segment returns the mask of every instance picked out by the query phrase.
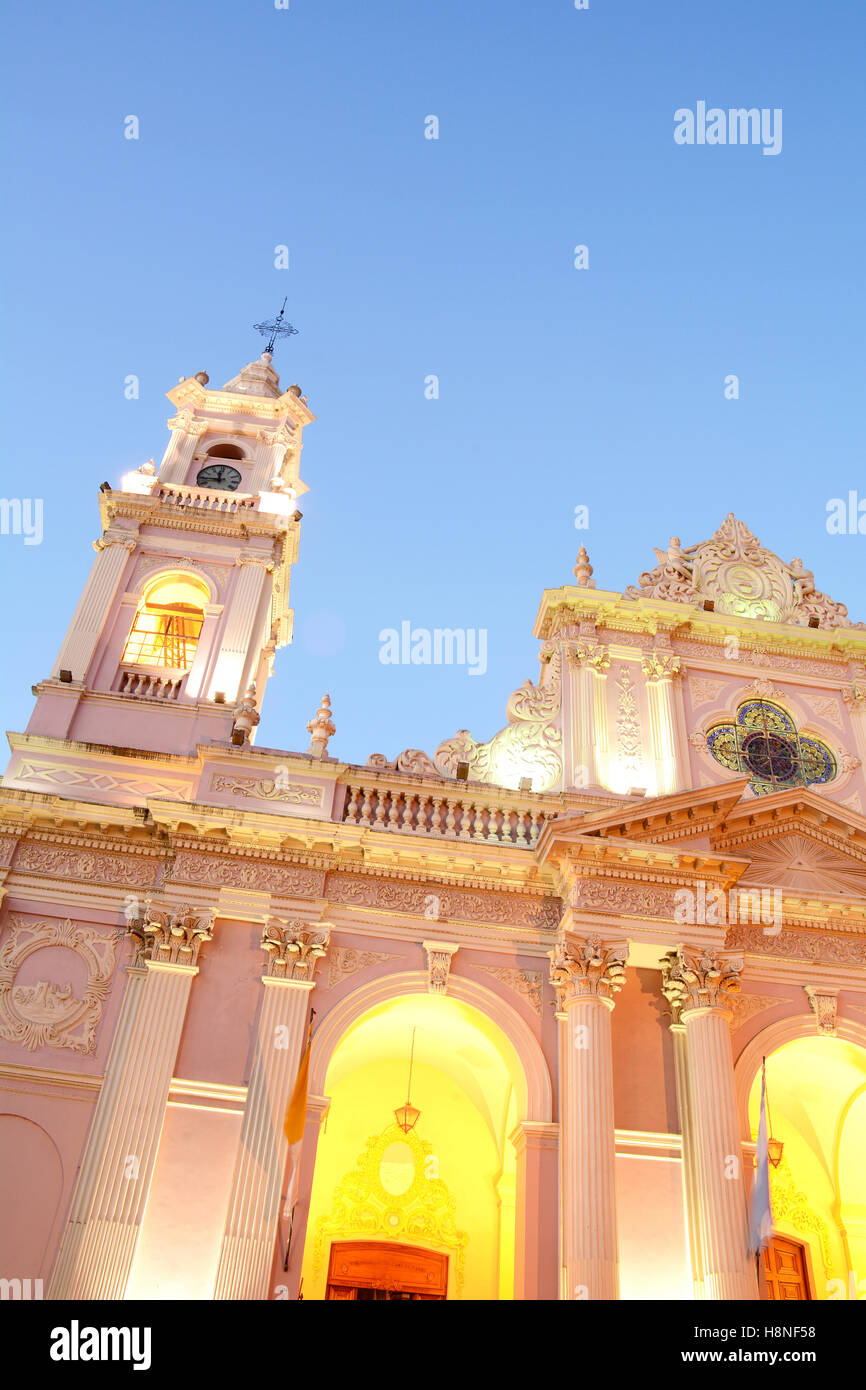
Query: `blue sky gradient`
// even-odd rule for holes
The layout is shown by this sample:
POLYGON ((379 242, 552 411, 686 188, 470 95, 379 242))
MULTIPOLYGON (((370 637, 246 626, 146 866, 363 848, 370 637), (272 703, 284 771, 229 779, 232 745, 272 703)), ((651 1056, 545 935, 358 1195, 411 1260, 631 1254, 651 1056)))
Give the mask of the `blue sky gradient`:
POLYGON ((538 671, 532 624, 542 589, 570 582, 577 546, 585 540, 600 588, 630 585, 674 532, 688 545, 708 537, 731 509, 787 560, 800 554, 822 588, 865 619, 866 536, 827 534, 827 500, 866 489, 863 438, 866 11, 851 3, 753 3, 558 3, 293 0, 285 11, 266 1, 63 5, 18 6, 6 25, 3 267, 6 272, 4 496, 44 498, 44 541, 0 536, 7 600, 3 722, 22 730, 32 707, 31 684, 49 673, 94 553, 97 485, 164 451, 171 385, 203 368, 219 386, 262 349, 251 323, 274 313, 284 297, 300 334, 277 351, 283 383, 300 382, 319 421, 306 431, 304 522, 292 593, 297 629, 266 695, 258 745, 305 749, 305 724, 329 689, 338 731, 329 751, 350 761, 436 744, 461 726, 486 739, 502 724, 508 692, 538 671), (674 111, 697 104, 783 108, 783 152, 767 158, 758 147, 682 147, 673 142, 674 111), (486 628, 488 672, 380 664, 378 633, 405 620, 417 627, 486 628), (589 246, 589 270, 574 270, 574 245, 589 246), (140 140, 123 139, 126 115, 140 117, 140 140), (290 270, 274 269, 276 245, 290 246, 290 270), (124 399, 124 377, 140 377, 140 400, 124 399), (574 530, 574 508, 589 506, 589 531, 574 530), (725 400, 724 378, 740 377, 740 399, 725 400), (427 115, 439 116, 440 139, 423 138, 427 115), (429 373, 440 377, 440 399, 424 399, 429 373))

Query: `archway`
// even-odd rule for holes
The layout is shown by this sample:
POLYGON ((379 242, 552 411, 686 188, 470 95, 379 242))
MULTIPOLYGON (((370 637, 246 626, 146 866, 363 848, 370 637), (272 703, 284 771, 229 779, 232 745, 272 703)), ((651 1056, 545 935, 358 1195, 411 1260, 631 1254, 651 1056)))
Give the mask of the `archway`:
POLYGON ((513 1298, 518 1162, 510 1136, 533 1109, 549 1116, 549 1081, 542 1055, 540 1071, 523 1063, 528 1044, 517 1026, 519 1049, 489 1013, 500 1009, 507 1026, 522 1025, 496 995, 486 1012, 458 997, 426 994, 426 977, 420 975, 381 981, 339 1004, 318 1030, 311 1067, 311 1091, 330 1097, 328 1120, 318 1144, 303 1264, 304 1298, 325 1298, 333 1247, 360 1240, 399 1249, 404 1268, 407 1248, 436 1253, 447 1261, 447 1298, 513 1298), (395 1111, 407 1101, 410 1054, 414 1034, 411 1103, 421 1114, 408 1134, 396 1124, 395 1111))
POLYGON ((783 1142, 781 1162, 771 1170, 771 1198, 775 1232, 784 1242, 800 1244, 804 1258, 804 1281, 809 1296, 819 1300, 858 1297, 859 1271, 866 1273, 866 1175, 862 1162, 862 1145, 866 1136, 866 1053, 858 1026, 840 1022, 838 1036, 816 1036, 813 1019, 784 1019, 753 1040, 737 1067, 741 1100, 748 1076, 748 1113, 751 1138, 757 1135, 760 1099, 760 1056, 767 1057, 767 1087, 773 1136, 783 1142))

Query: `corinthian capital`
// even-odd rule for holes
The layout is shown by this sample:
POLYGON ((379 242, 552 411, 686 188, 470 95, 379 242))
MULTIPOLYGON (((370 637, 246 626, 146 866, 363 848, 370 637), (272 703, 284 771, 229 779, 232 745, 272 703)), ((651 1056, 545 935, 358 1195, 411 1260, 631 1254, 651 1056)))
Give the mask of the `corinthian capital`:
POLYGON ((120 545, 130 553, 136 548, 137 540, 136 536, 127 530, 109 527, 104 534, 93 542, 93 548, 97 553, 113 545, 120 545))
POLYGON ((580 639, 567 647, 568 658, 571 664, 578 667, 589 666, 600 674, 610 666, 610 655, 607 647, 596 641, 588 641, 580 639))
POLYGON ((271 572, 274 568, 274 558, 272 554, 268 552, 249 550, 240 553, 236 558, 235 562, 237 566, 256 565, 263 567, 267 572, 271 572))
POLYGON ((141 941, 140 959, 154 963, 181 966, 196 966, 202 942, 212 940, 213 932, 214 909, 201 913, 186 906, 173 909, 146 903, 143 920, 130 926, 129 934, 141 941))
POLYGON ((686 1011, 701 1008, 724 1008, 727 996, 740 991, 739 977, 745 962, 741 954, 726 952, 693 952, 680 948, 666 954, 661 961, 663 975, 662 992, 672 1006, 673 1023, 679 1023, 686 1011))
POLYGON ((261 944, 262 949, 268 953, 268 977, 286 980, 313 981, 317 960, 326 955, 331 928, 324 924, 310 924, 300 919, 286 920, 272 919, 264 929, 261 944))
POLYGON ((556 992, 560 1010, 569 999, 591 996, 609 999, 625 984, 625 963, 628 951, 627 941, 605 942, 597 935, 590 935, 584 938, 568 933, 549 954, 551 961, 550 978, 556 992))
POLYGON ((643 654, 641 662, 643 672, 650 680, 672 679, 682 674, 682 665, 680 657, 671 651, 664 649, 656 649, 643 654))

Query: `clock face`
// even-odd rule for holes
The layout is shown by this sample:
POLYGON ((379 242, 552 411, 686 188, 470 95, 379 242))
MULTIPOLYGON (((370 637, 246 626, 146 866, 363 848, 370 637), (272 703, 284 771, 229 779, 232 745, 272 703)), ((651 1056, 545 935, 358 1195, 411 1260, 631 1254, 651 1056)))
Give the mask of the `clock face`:
POLYGON ((214 489, 235 491, 241 481, 241 473, 226 463, 214 462, 203 469, 198 473, 196 481, 198 485, 214 489))

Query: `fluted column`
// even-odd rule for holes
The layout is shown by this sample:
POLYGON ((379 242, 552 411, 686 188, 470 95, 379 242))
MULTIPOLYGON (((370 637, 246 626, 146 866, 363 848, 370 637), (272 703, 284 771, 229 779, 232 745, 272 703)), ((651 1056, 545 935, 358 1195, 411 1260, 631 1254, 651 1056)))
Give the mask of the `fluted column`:
POLYGON ((72 1207, 49 1292, 52 1299, 123 1299, 148 1198, 172 1075, 200 945, 212 937, 212 915, 200 916, 183 907, 175 911, 147 904, 143 920, 130 928, 139 945, 139 954, 127 992, 72 1207))
POLYGON ((699 1227, 698 1188, 696 1167, 697 1159, 694 1126, 694 1106, 689 1091, 689 1078, 686 1051, 686 1026, 681 1020, 679 1007, 675 1006, 671 1029, 674 1059, 675 1081, 682 1140, 682 1170, 683 1192, 692 1279, 695 1299, 703 1299, 703 1275, 699 1227))
POLYGON ((607 706, 605 696, 606 673, 610 660, 608 649, 593 639, 581 639, 571 645, 568 658, 576 671, 576 697, 573 708, 572 746, 574 750, 574 766, 571 770, 573 786, 581 787, 602 786, 606 773, 607 731, 607 706))
POLYGON ((261 945, 268 954, 268 972, 263 978, 264 998, 259 1020, 255 1057, 246 1102, 214 1293, 216 1299, 267 1299, 278 1224, 286 1153, 283 1123, 305 1041, 310 993, 314 987, 315 962, 326 953, 329 930, 323 923, 312 927, 303 921, 284 922, 272 921, 265 929, 261 945))
POLYGON ((228 704, 233 704, 241 692, 248 657, 254 638, 267 574, 273 569, 273 558, 270 554, 243 552, 237 559, 240 572, 233 592, 228 600, 219 651, 210 685, 211 696, 218 692, 224 693, 228 704))
POLYGON ((642 660, 642 668, 647 680, 647 693, 650 718, 652 751, 656 774, 656 791, 658 795, 673 793, 681 788, 682 772, 680 765, 678 727, 674 705, 674 682, 681 675, 681 662, 679 657, 664 647, 645 654, 642 660))
POLYGON ((582 938, 567 932, 551 955, 551 979, 557 994, 562 1030, 560 1087, 562 1227, 561 1254, 565 1278, 565 1298, 608 1300, 619 1298, 618 1255, 615 1191, 615 1142, 611 1022, 615 991, 623 986, 627 942, 602 942, 598 935, 582 938))
POLYGON ((709 1300, 749 1300, 758 1297, 755 1273, 748 1249, 746 1190, 742 1169, 742 1149, 737 1118, 727 996, 737 991, 744 958, 730 953, 691 952, 683 950, 669 953, 664 962, 664 993, 680 1010, 685 1032, 686 1094, 694 1156, 697 1257, 696 1275, 702 1280, 702 1296, 709 1300))
POLYGON ((83 589, 57 660, 55 674, 62 669, 70 670, 74 681, 84 680, 104 624, 109 613, 126 563, 137 542, 135 534, 122 530, 109 528, 101 539, 94 542, 97 555, 83 589))

